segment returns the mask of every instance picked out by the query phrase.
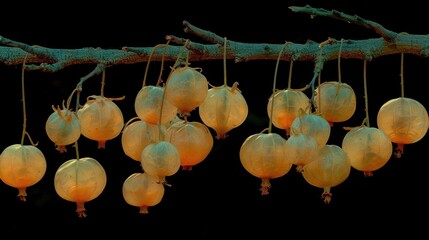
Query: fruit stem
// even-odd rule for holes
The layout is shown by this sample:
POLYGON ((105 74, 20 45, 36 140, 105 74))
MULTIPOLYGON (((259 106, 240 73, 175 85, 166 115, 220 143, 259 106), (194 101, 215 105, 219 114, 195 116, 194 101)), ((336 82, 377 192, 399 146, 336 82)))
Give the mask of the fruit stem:
POLYGON ((369 116, 368 102, 367 85, 367 79, 366 75, 367 69, 367 62, 368 61, 364 60, 364 92, 365 106, 366 118, 367 127, 370 127, 369 116))
POLYGON ((23 128, 21 140, 21 145, 23 145, 26 134, 26 124, 27 120, 26 115, 26 109, 25 92, 24 79, 25 67, 25 63, 27 58, 27 54, 26 54, 23 61, 21 75, 21 84, 22 98, 23 116, 23 128))
POLYGON ((272 123, 274 104, 275 100, 276 86, 277 75, 279 63, 281 56, 283 53, 285 46, 289 43, 287 42, 284 43, 278 55, 275 68, 273 84, 272 93, 272 98, 270 116, 271 116, 270 119, 268 131, 270 134, 272 131, 272 123))
POLYGON ((341 66, 340 62, 342 49, 343 43, 343 39, 341 39, 340 44, 338 58, 338 82, 341 83, 341 69, 340 65, 341 66))
POLYGON ((227 78, 226 63, 226 51, 227 39, 225 36, 224 41, 224 50, 223 48, 224 52, 223 61, 224 79, 224 86, 227 87, 227 78))

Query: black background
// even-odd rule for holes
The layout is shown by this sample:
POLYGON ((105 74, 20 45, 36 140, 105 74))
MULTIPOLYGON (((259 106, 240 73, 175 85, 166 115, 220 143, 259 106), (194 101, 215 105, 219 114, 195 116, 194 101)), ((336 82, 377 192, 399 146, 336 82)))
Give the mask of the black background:
MULTIPOLYGON (((139 214, 139 208, 126 204, 121 191, 124 180, 133 173, 142 171, 139 163, 126 156, 121 147, 120 136, 106 143, 106 149, 97 149, 97 143, 82 136, 79 140, 80 157, 88 156, 97 159, 105 169, 108 177, 106 188, 99 197, 85 204, 88 216, 84 218, 77 217, 75 204, 62 199, 55 192, 53 182, 56 169, 66 160, 75 158, 75 151, 69 145, 67 153, 61 155, 47 137, 44 128, 45 121, 52 112, 51 105, 58 105, 69 96, 81 77, 89 73, 95 67, 87 65, 71 66, 55 73, 25 72, 27 113, 27 130, 45 156, 48 164, 46 175, 41 181, 27 189, 27 202, 21 202, 16 196, 18 190, 0 183, 0 231, 21 236, 29 232, 33 236, 54 236, 59 233, 69 236, 123 234, 119 236, 200 238, 219 237, 263 237, 316 236, 320 238, 370 236, 393 236, 401 234, 428 236, 424 226, 429 212, 427 190, 428 159, 425 148, 428 144, 427 135, 419 142, 405 146, 405 154, 400 158, 391 158, 385 166, 374 172, 374 177, 364 177, 362 173, 353 169, 348 179, 331 190, 333 197, 328 205, 319 198, 323 190, 309 185, 299 174, 292 170, 283 177, 271 180, 270 195, 262 196, 259 191, 260 180, 246 172, 239 161, 239 148, 246 138, 268 127, 266 105, 271 94, 276 61, 271 61, 227 62, 227 76, 230 85, 237 80, 249 107, 249 116, 241 126, 230 131, 226 139, 214 141, 213 149, 208 157, 190 171, 180 171, 166 180, 173 186, 167 188, 160 204, 149 208, 149 214, 139 214)), ((170 34, 204 43, 200 38, 182 32, 182 21, 187 20, 194 25, 235 41, 262 43, 305 42, 309 40, 320 42, 330 37, 337 39, 362 39, 379 37, 373 30, 334 19, 318 17, 311 19, 308 15, 291 12, 287 7, 309 5, 329 9, 333 9, 372 20, 393 31, 414 34, 427 34, 429 30, 424 8, 413 1, 397 4, 375 5, 374 1, 285 1, 281 3, 264 2, 240 4, 234 8, 223 2, 195 3, 190 2, 157 4, 149 6, 126 3, 99 6, 75 5, 38 9, 41 5, 10 6, 9 10, 15 20, 1 23, 0 35, 29 44, 53 48, 71 48, 95 47, 119 49, 125 46, 152 46, 166 42, 165 35, 170 34)), ((20 142, 22 130, 21 66, 9 66, 0 64, 2 113, 1 122, 2 127, 1 148, 20 142)), ((378 58, 368 63, 368 95, 371 126, 376 126, 376 113, 384 102, 400 96, 400 54, 378 58)), ((105 97, 127 97, 116 104, 121 108, 125 121, 135 117, 134 99, 141 86, 146 65, 142 64, 115 66, 106 70, 105 97)), ((334 124, 329 143, 340 145, 345 132, 341 127, 360 125, 364 119, 363 60, 341 59, 342 81, 352 86, 356 93, 358 103, 355 115, 347 122, 334 124)), ((426 88, 428 59, 405 54, 404 72, 405 95, 429 107, 426 88)), ((191 62, 192 66, 201 68, 211 85, 221 85, 223 81, 223 61, 191 62)), ((309 62, 294 62, 292 88, 301 88, 312 79, 313 64, 309 62)), ((82 104, 86 96, 99 94, 101 76, 95 76, 83 84, 82 104)), ((328 61, 324 67, 322 81, 338 81, 337 61, 328 61)), ((287 85, 289 62, 280 62, 277 89, 284 89, 287 85)), ((152 62, 149 69, 148 84, 155 84, 160 68, 159 62, 152 62)), ((196 110, 191 115, 190 120, 200 121, 196 110)), ((284 134, 284 130, 274 129, 277 133, 284 134)))

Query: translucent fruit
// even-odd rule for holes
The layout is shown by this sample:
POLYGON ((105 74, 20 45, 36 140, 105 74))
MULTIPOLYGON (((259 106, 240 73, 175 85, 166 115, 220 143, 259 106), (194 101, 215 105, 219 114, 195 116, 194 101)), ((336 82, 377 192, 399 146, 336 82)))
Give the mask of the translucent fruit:
POLYGON ((212 149, 213 145, 213 137, 210 132, 208 128, 203 124, 199 122, 178 121, 170 126, 167 130, 165 136, 165 140, 173 144, 177 149, 179 153, 181 165, 183 170, 192 170, 192 167, 201 162, 207 157, 212 149))
POLYGON ((304 166, 302 174, 304 178, 308 183, 312 185, 323 189, 322 198, 325 203, 330 203, 332 195, 331 192, 331 188, 340 184, 346 180, 350 174, 351 168, 350 160, 348 159, 347 155, 342 148, 336 145, 324 145, 318 152, 315 160, 309 163, 304 166))
POLYGON ((58 109, 53 108, 54 112, 49 116, 45 124, 45 130, 50 140, 55 143, 56 149, 60 152, 66 152, 66 146, 74 143, 78 140, 81 134, 80 123, 75 113, 70 110, 65 108, 63 109, 56 108, 58 109))
POLYGON ((161 126, 150 124, 146 122, 141 120, 137 120, 125 126, 122 133, 121 140, 121 144, 125 154, 129 157, 136 161, 141 162, 141 154, 144 148, 151 143, 155 143, 159 141, 160 129, 162 135, 166 131, 165 126, 161 125, 161 126))
POLYGON ((377 117, 378 128, 384 131, 388 135, 392 142, 397 143, 397 153, 399 157, 403 152, 404 144, 412 144, 422 139, 427 133, 429 126, 429 119, 427 110, 421 103, 413 99, 404 97, 400 97, 398 98, 392 99, 383 104, 379 110, 377 117))
POLYGON ((163 197, 165 190, 164 185, 159 183, 158 179, 146 173, 132 173, 124 182, 122 188, 122 193, 125 200, 128 204, 140 208, 140 213, 144 214, 148 213, 148 208, 156 205, 160 203, 163 197))
POLYGON ((80 122, 82 135, 90 139, 98 142, 98 148, 105 148, 105 144, 107 140, 111 140, 118 136, 121 132, 124 125, 124 121, 122 113, 120 109, 111 99, 101 96, 90 96, 82 108, 78 110, 78 117, 80 122))
POLYGON ((157 86, 144 86, 138 93, 135 99, 135 103, 134 105, 137 116, 142 120, 148 123, 153 124, 158 124, 158 122, 164 124, 170 122, 177 114, 177 108, 168 101, 163 101, 163 97, 165 88, 157 86), (162 116, 161 113, 161 104, 162 106, 162 116), (162 118, 160 122, 160 117, 162 118))
POLYGON ((267 195, 271 186, 270 179, 278 178, 285 175, 291 169, 292 165, 288 159, 285 146, 286 144, 286 140, 276 133, 258 133, 250 136, 245 140, 240 149, 239 155, 242 166, 252 175, 261 179, 262 181, 260 190, 262 195, 267 195))
POLYGON ((0 172, 1 180, 6 184, 19 190, 18 196, 22 201, 26 201, 27 192, 26 191, 27 187, 34 185, 42 179, 46 172, 47 166, 46 160, 42 152, 37 147, 30 145, 13 144, 4 149, 0 156, 0 172))
POLYGON ((342 143, 342 148, 347 155, 350 161, 352 167, 360 171, 363 171, 365 176, 371 176, 373 171, 377 170, 384 166, 389 160, 392 154, 392 143, 388 136, 381 130, 377 128, 363 126, 352 128, 344 137, 342 143))
POLYGON ((167 184, 165 177, 174 175, 180 168, 181 161, 179 153, 176 147, 172 143, 165 141, 158 141, 160 142, 150 144, 143 149, 141 156, 141 164, 143 171, 153 176, 157 177, 159 182, 163 184, 167 184))
POLYGON ((225 86, 225 85, 218 87, 213 87, 208 90, 208 94, 204 102, 199 107, 199 114, 202 121, 208 126, 215 130, 217 139, 223 139, 230 130, 239 126, 246 120, 248 113, 248 106, 245 99, 237 87, 238 83, 237 82, 231 87, 225 86))
POLYGON ((290 134, 290 128, 293 121, 300 115, 301 111, 306 111, 309 107, 310 99, 301 91, 289 89, 284 90, 276 91, 269 99, 267 106, 267 112, 270 119, 275 127, 286 130, 286 135, 289 136, 290 134))
POLYGON ((285 146, 289 161, 296 166, 296 172, 302 172, 304 166, 310 162, 316 159, 316 154, 318 153, 319 147, 314 137, 304 134, 297 133, 291 136, 286 140, 286 144, 285 146))
POLYGON ((356 109, 356 98, 355 93, 351 86, 345 83, 332 81, 328 82, 324 82, 316 88, 315 104, 318 112, 322 114, 320 115, 327 120, 331 125, 335 122, 344 122, 352 117, 356 109))
POLYGON ((86 217, 86 210, 84 204, 98 197, 103 191, 106 185, 107 179, 106 172, 100 163, 93 158, 86 157, 84 158, 67 160, 67 161, 60 165, 55 174, 54 179, 54 184, 55 190, 60 197, 66 200, 76 203, 76 211, 79 217, 86 217))
POLYGON ((203 103, 208 93, 208 82, 205 76, 199 71, 195 68, 187 67, 181 67, 173 70, 168 80, 167 80, 165 97, 172 105, 176 106, 180 115, 185 116, 189 116, 191 111, 192 111, 203 103))
POLYGON ((329 139, 331 131, 331 127, 328 121, 322 117, 316 114, 312 113, 307 113, 295 118, 291 125, 291 129, 290 134, 292 135, 301 134, 305 134, 314 137, 317 143, 319 148, 325 145, 329 139))

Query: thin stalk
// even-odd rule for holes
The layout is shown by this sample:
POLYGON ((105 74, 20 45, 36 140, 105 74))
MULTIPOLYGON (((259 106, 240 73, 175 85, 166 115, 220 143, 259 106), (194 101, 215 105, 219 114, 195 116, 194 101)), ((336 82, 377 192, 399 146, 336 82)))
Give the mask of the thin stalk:
POLYGON ((400 69, 401 85, 401 97, 404 97, 404 53, 401 53, 401 65, 400 69))
MULTIPOLYGON (((164 44, 159 44, 153 47, 148 59, 147 64, 145 70, 142 86, 142 87, 146 86, 146 81, 148 72, 151 59, 155 51, 160 47, 164 47, 164 54, 165 52, 166 45, 164 44)), ((161 66, 161 70, 160 77, 161 75, 163 66, 162 64, 161 66)), ((163 62, 161 63, 163 64, 163 62)))
POLYGON ((105 69, 103 69, 102 74, 101 89, 101 97, 104 97, 104 93, 105 79, 105 69))
POLYGON ((369 116, 368 102, 367 85, 367 79, 366 75, 367 71, 367 62, 368 61, 364 60, 364 71, 363 69, 364 77, 363 75, 364 83, 364 93, 365 105, 366 119, 367 127, 370 127, 369 116))
MULTIPOLYGON (((160 72, 158 78, 158 82, 157 80, 156 86, 160 86, 159 85, 162 81, 162 75, 164 68, 165 56, 167 48, 169 44, 170 40, 168 40, 166 44, 164 46, 164 50, 162 55, 161 62, 160 72)), ((144 82, 143 86, 145 84, 144 82)), ((146 73, 145 74, 146 76, 146 73)))
POLYGON ((23 116, 23 127, 21 141, 21 145, 23 145, 26 134, 27 119, 26 114, 26 109, 25 92, 24 79, 25 67, 25 63, 27 58, 27 54, 26 54, 23 61, 21 75, 21 90, 22 98, 23 116))
POLYGON ((289 72, 288 81, 288 85, 287 89, 291 89, 292 72, 293 66, 293 62, 294 64, 293 58, 290 62, 289 72))
POLYGON ((270 115, 271 117, 269 123, 268 133, 271 133, 272 131, 272 122, 274 105, 276 88, 277 75, 279 63, 285 47, 287 45, 287 41, 282 47, 278 55, 275 68, 273 84, 272 93, 272 98, 270 115))
MULTIPOLYGON (((317 94, 318 102, 319 104, 317 110, 316 108, 316 113, 321 113, 321 92, 320 90, 318 96, 317 94)), ((321 84, 321 71, 318 76, 318 86, 322 85, 321 84)))
POLYGON ((339 52, 338 57, 338 82, 341 83, 341 64, 340 64, 342 49, 343 43, 343 39, 341 39, 340 44, 339 52))
MULTIPOLYGON (((80 107, 79 98, 80 100, 80 92, 81 92, 80 90, 76 88, 75 90, 77 90, 76 93, 76 110, 74 114, 76 114, 76 118, 77 116, 77 112, 80 107)), ((77 141, 76 139, 75 144, 76 158, 78 160, 80 159, 79 155, 78 140, 77 141)), ((71 100, 70 98, 69 101, 71 100)))
POLYGON ((78 141, 75 141, 75 145, 76 155, 76 159, 79 160, 80 159, 78 145, 78 141))
POLYGON ((168 82, 170 78, 171 74, 175 69, 176 68, 180 58, 187 46, 189 42, 189 40, 187 40, 178 54, 178 55, 174 64, 166 81, 166 82, 162 97, 160 109, 160 114, 158 124, 159 139, 161 140, 162 138, 161 123, 163 106, 164 104, 166 91, 168 86, 168 82))
POLYGON ((225 36, 224 41, 224 47, 223 51, 224 49, 223 55, 224 53, 223 60, 223 65, 224 81, 224 86, 227 87, 227 78, 226 63, 226 51, 227 39, 225 36))

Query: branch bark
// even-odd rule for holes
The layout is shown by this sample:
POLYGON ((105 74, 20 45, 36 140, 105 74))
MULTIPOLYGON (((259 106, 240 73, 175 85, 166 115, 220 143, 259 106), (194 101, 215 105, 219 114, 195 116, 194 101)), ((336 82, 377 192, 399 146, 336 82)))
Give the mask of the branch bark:
MULTIPOLYGON (((308 41, 304 44, 288 42, 280 60, 311 61, 315 63, 315 74, 319 73, 326 61, 338 58, 339 49, 342 41, 341 58, 347 58, 371 60, 382 56, 403 53, 412 54, 424 57, 429 57, 429 36, 393 32, 376 23, 357 16, 353 16, 334 10, 330 11, 319 8, 313 8, 307 5, 303 7, 293 6, 289 7, 293 12, 309 14, 313 17, 317 16, 338 19, 374 30, 381 37, 361 40, 345 39, 341 41, 330 38, 322 43, 308 41)), ((56 49, 37 46, 32 46, 0 36, 0 44, 5 45, 0 47, 0 61, 7 65, 21 65, 26 55, 26 70, 38 70, 48 72, 56 72, 68 66, 82 64, 101 64, 107 67, 124 64, 134 64, 148 61, 153 47, 125 47, 118 49, 85 48, 77 49, 56 49)), ((201 43, 190 41, 186 39, 167 34, 166 39, 178 45, 168 46, 164 61, 175 61, 185 42, 188 42, 189 61, 219 60, 224 58, 223 48, 224 38, 216 34, 197 27, 184 20, 184 31, 200 38, 209 43, 201 43)), ((226 58, 239 62, 258 60, 276 60, 284 43, 275 44, 261 43, 248 43, 228 40, 226 58)), ((158 61, 162 60, 163 49, 156 49, 150 61, 158 61)))

